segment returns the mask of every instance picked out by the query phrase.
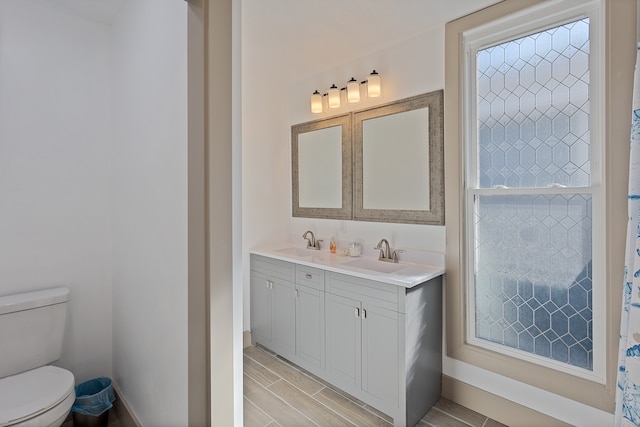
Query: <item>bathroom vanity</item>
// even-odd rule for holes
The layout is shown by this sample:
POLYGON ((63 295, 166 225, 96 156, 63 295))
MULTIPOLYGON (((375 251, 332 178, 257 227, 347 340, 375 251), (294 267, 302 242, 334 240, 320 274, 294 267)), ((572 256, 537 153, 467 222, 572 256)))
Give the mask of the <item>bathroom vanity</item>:
POLYGON ((431 264, 389 263, 370 258, 352 258, 299 248, 288 248, 277 250, 251 250, 251 331, 253 344, 260 344, 340 389, 394 418, 394 426, 414 426, 440 397, 442 353, 442 275, 444 271, 444 258, 436 254, 431 264))

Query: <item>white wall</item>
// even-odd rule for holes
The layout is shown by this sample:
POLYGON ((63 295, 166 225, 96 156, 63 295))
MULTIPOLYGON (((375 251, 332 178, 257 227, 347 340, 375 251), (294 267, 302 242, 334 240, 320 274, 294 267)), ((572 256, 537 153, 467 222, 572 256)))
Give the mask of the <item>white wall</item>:
POLYGON ((270 39, 262 34, 254 34, 241 23, 242 27, 241 54, 242 62, 241 125, 242 147, 242 241, 243 257, 242 261, 243 297, 244 308, 243 313, 244 330, 249 330, 249 256, 247 250, 253 247, 271 244, 285 244, 289 239, 288 221, 291 214, 288 185, 290 172, 289 154, 288 99, 278 88, 291 86, 290 77, 277 62, 270 57, 269 52, 276 47, 272 46, 265 48, 264 43, 270 39))
POLYGON ((186 2, 173 0, 133 0, 127 2, 113 25, 113 112, 114 122, 113 167, 113 374, 116 383, 143 426, 175 426, 187 424, 187 114, 186 2))
POLYGON ((0 8, 0 295, 56 286, 70 287, 70 308, 62 359, 57 364, 72 371, 78 382, 91 377, 111 375, 111 250, 109 196, 111 121, 109 90, 109 28, 68 14, 41 0, 1 0, 0 8))

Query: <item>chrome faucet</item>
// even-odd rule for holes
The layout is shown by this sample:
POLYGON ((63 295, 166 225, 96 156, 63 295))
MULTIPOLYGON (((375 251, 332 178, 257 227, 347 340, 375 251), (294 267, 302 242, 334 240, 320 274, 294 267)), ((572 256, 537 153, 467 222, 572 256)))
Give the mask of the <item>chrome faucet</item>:
POLYGON ((313 232, 309 230, 307 230, 302 236, 303 238, 307 240, 307 249, 320 250, 320 242, 322 242, 322 240, 316 240, 313 232), (310 233, 310 239, 308 236, 310 233))
POLYGON ((398 257, 398 253, 404 252, 404 250, 395 250, 392 252, 388 242, 386 239, 381 239, 377 245, 374 249, 379 250, 380 252, 378 260, 388 262, 397 263, 399 262, 398 257))
POLYGON ((383 261, 389 262, 393 262, 393 260, 391 254, 391 250, 389 244, 387 240, 383 238, 379 241, 377 245, 374 249, 379 250, 380 250, 380 252, 378 260, 383 261))

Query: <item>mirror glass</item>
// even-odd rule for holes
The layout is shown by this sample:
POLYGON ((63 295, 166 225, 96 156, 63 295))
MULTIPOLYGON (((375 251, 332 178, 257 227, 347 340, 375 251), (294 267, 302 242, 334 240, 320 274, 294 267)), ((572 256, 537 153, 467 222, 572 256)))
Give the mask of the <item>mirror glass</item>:
POLYGON ((443 108, 443 91, 441 90, 368 109, 354 112, 354 193, 353 220, 411 223, 444 225, 443 108))
POLYGON ((292 207, 293 217, 352 219, 353 188, 352 183, 352 150, 351 113, 340 116, 292 126, 292 207))
POLYGON ((342 130, 339 125, 327 128, 300 134, 298 138, 298 171, 299 193, 299 207, 309 207, 342 208, 342 181, 341 134, 342 130))
POLYGON ((363 121, 363 145, 362 150, 363 182, 367 184, 363 186, 362 200, 364 209, 411 210, 429 210, 429 180, 429 131, 428 107, 414 110, 363 121))

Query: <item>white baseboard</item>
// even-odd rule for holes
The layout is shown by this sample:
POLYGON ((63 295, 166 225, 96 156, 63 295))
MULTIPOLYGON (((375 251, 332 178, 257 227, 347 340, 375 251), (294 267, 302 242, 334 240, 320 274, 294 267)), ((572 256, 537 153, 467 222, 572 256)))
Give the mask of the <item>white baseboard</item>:
POLYGON ((499 422, 512 427, 525 426, 550 427, 570 427, 570 425, 562 421, 486 391, 445 375, 442 375, 442 388, 441 395, 448 399, 499 422))
POLYGON ((116 397, 115 403, 114 401, 113 405, 113 409, 115 412, 122 427, 142 427, 142 425, 135 415, 126 399, 124 399, 122 394, 119 390, 115 382, 112 383, 116 397))

